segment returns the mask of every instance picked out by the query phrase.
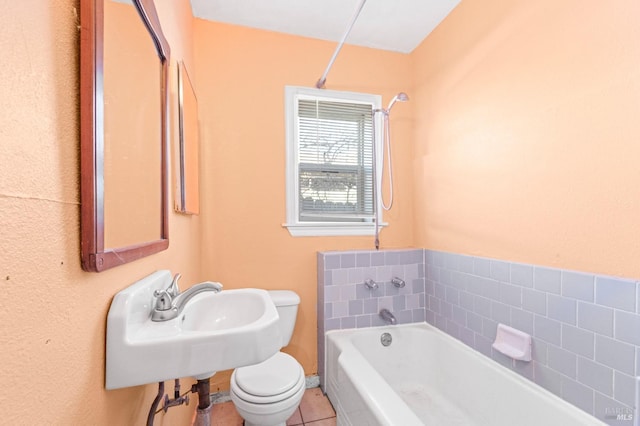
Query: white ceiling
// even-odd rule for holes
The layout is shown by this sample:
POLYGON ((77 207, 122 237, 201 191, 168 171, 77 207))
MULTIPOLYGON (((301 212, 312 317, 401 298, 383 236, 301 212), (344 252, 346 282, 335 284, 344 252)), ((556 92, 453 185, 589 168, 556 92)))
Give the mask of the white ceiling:
MULTIPOLYGON (((362 0, 190 0, 194 16, 212 21, 228 23, 255 28, 338 42, 342 37, 362 0)), ((367 0, 354 26, 345 43, 405 53, 409 53, 419 45, 424 39, 453 9, 461 0, 367 0)))

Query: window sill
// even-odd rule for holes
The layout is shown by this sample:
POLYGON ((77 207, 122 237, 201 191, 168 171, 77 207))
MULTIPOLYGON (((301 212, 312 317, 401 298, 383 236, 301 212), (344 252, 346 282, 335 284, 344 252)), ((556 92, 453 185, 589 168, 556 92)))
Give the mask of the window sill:
MULTIPOLYGON (((294 237, 352 236, 373 236, 375 233, 375 227, 373 223, 329 223, 314 222, 310 223, 297 223, 293 224, 285 223, 282 226, 287 228, 290 234, 294 237)), ((389 223, 381 223, 380 228, 386 227, 389 223)))

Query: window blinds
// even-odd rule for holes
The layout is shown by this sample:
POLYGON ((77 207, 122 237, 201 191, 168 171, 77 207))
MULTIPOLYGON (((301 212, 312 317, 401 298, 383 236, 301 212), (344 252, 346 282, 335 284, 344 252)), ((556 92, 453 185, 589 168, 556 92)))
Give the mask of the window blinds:
POLYGON ((357 103, 345 101, 309 99, 300 97, 298 101, 298 168, 299 190, 299 221, 346 221, 367 222, 373 220, 373 181, 372 177, 373 157, 373 132, 372 105, 368 103, 357 103))

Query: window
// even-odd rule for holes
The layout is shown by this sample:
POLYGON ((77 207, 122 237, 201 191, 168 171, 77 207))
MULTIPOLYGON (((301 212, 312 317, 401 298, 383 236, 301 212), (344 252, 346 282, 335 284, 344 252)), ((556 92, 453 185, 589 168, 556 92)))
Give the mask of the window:
POLYGON ((380 96, 374 95, 287 86, 285 92, 287 139, 287 221, 285 225, 294 236, 344 235, 374 235, 373 151, 374 141, 373 109, 380 107, 380 96))

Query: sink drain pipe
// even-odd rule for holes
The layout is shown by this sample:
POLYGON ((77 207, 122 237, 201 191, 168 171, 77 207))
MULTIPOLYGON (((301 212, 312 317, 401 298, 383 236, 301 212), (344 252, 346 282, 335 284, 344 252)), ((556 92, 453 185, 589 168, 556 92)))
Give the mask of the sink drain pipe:
POLYGON ((197 384, 193 386, 195 386, 195 390, 198 394, 198 409, 203 410, 207 408, 211 405, 210 390, 210 378, 201 380, 197 380, 197 384))
POLYGON ((195 420, 193 426, 211 426, 211 413, 212 407, 210 393, 210 378, 201 380, 197 380, 197 384, 193 385, 192 390, 195 389, 198 394, 198 407, 197 407, 195 420))

